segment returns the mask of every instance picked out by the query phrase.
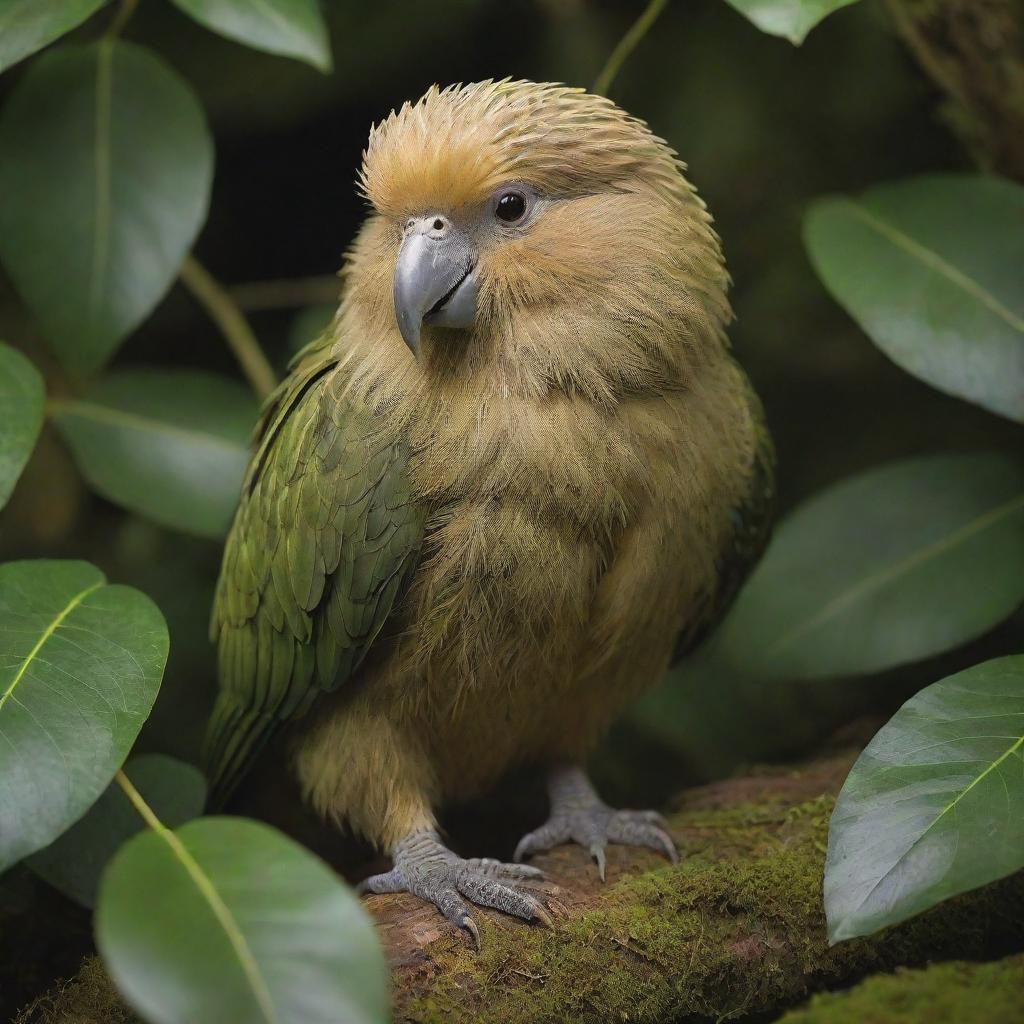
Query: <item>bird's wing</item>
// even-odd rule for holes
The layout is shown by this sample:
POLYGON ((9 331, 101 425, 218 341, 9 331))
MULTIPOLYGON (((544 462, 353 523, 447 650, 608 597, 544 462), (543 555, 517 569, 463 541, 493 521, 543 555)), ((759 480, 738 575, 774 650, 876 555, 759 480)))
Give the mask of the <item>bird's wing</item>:
POLYGON ((207 730, 205 758, 213 804, 228 798, 259 749, 282 724, 305 713, 320 693, 332 691, 352 676, 383 627, 417 561, 423 530, 422 514, 410 497, 403 445, 383 435, 378 417, 347 398, 327 342, 309 348, 296 360, 288 377, 268 401, 256 433, 256 450, 244 484, 241 502, 227 542, 212 615, 211 635, 218 648, 220 688, 207 730))
POLYGON ((747 404, 755 432, 755 441, 747 488, 740 503, 729 512, 733 528, 728 542, 719 559, 718 585, 714 592, 707 595, 697 615, 687 624, 677 643, 674 661, 678 660, 698 647, 721 622, 732 605, 741 587, 766 548, 773 524, 775 508, 775 449, 767 427, 761 402, 744 374, 744 400, 747 404))

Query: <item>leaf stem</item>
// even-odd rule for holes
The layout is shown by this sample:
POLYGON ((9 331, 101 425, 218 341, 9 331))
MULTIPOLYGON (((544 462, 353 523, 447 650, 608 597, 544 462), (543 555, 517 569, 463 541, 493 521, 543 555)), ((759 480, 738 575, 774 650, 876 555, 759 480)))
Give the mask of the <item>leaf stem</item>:
POLYGON ((192 256, 187 256, 180 270, 181 281, 217 325, 232 350, 251 386, 260 398, 268 396, 276 386, 276 374, 263 352, 255 335, 238 305, 224 287, 192 256))
POLYGON ((133 15, 138 5, 138 0, 122 0, 120 7, 109 25, 104 35, 104 41, 111 41, 119 35, 127 23, 133 15))
POLYGON ((149 828, 158 833, 168 831, 167 827, 162 823, 153 811, 122 769, 118 769, 115 775, 115 779, 135 809, 149 828))
POLYGON ((668 0, 650 0, 649 4, 615 47, 594 83, 592 92, 599 95, 606 95, 615 78, 625 61, 651 28, 667 5, 668 0))

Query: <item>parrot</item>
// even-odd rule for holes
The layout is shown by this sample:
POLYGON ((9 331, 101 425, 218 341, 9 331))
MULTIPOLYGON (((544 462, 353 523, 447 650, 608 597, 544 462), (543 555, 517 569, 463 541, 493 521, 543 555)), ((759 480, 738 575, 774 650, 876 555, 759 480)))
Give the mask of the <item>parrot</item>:
POLYGON ((357 181, 369 212, 340 270, 340 303, 327 331, 298 354, 262 410, 237 511, 226 542, 211 618, 220 681, 203 748, 212 801, 223 804, 271 737, 285 735, 303 799, 327 822, 361 835, 390 857, 393 867, 362 882, 362 893, 409 892, 427 901, 480 945, 474 905, 550 926, 530 856, 561 844, 581 844, 604 879, 607 843, 633 844, 678 857, 664 820, 654 811, 617 810, 604 803, 585 772, 587 758, 618 715, 716 627, 765 547, 772 519, 775 456, 759 399, 729 348, 729 278, 711 218, 673 148, 609 99, 564 85, 505 79, 431 89, 371 127, 357 181), (438 813, 447 804, 483 796, 511 767, 526 764, 548 773, 549 818, 520 841, 511 862, 458 856, 443 840, 438 813))

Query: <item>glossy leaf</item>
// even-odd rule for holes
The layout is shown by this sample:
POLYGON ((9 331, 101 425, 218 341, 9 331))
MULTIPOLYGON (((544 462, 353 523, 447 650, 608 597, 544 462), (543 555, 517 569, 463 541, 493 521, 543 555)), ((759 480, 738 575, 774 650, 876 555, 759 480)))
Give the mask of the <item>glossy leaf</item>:
POLYGON ((886 355, 904 369, 942 391, 972 401, 996 413, 1024 423, 1024 230, 1024 187, 984 176, 948 175, 921 178, 877 187, 858 199, 832 197, 818 201, 807 215, 804 238, 813 264, 826 287, 886 355))
MULTIPOLYGON (((87 907, 93 907, 102 872, 121 846, 145 827, 143 820, 115 780, 83 817, 54 842, 28 859, 27 864, 41 877, 70 898, 87 907)), ((133 758, 123 770, 148 804, 169 827, 175 827, 199 816, 203 812, 206 796, 205 780, 198 768, 164 755, 150 754, 133 758)))
POLYGON ((0 509, 5 505, 33 449, 42 425, 45 396, 44 382, 32 364, 20 352, 0 343, 0 509))
POLYGON ((209 29, 253 48, 275 54, 297 58, 325 72, 330 71, 332 64, 327 30, 316 0, 179 0, 172 0, 178 7, 209 29))
POLYGON ((42 48, 78 26, 105 4, 108 0, 48 0, 0 0, 0 72, 42 48))
POLYGON ((925 457, 886 465, 835 485, 799 508, 779 526, 767 552, 720 631, 715 650, 723 663, 751 675, 773 678, 806 679, 869 673, 932 656, 980 635, 1010 614, 1024 599, 1024 465, 996 454, 925 457))
POLYGON ((201 108, 189 86, 161 60, 142 47, 108 41, 85 47, 65 47, 48 52, 33 63, 10 96, 0 116, 0 258, 64 365, 75 374, 96 370, 166 293, 206 216, 213 165, 212 144, 201 108))
POLYGON ((100 570, 84 562, 39 560, 0 564, 0 783, 0 870, 52 842, 97 800, 123 761, 153 705, 168 652, 167 630, 160 612, 146 596, 128 587, 109 585, 100 570))
POLYGON ((869 933, 912 916, 949 897, 977 887, 1024 868, 1024 655, 988 661, 929 686, 908 701, 871 741, 854 766, 842 790, 831 820, 824 888, 829 936, 832 942, 869 933))
POLYGON ((174 830, 150 831, 131 840, 113 860, 101 884, 96 923, 97 943, 111 976, 128 1001, 153 1024, 222 1024, 227 1021, 287 1024, 367 1024, 389 1020, 388 974, 372 924, 352 893, 325 864, 291 840, 266 825, 238 818, 204 818, 174 830))
POLYGON ((224 535, 230 523, 249 456, 249 439, 257 414, 257 405, 247 388, 237 381, 195 371, 133 370, 109 374, 81 399, 66 400, 55 407, 54 419, 85 477, 98 492, 113 501, 173 529, 214 537, 224 535))
POLYGON ((746 17, 763 32, 788 39, 795 45, 802 43, 810 30, 831 13, 857 1, 853 0, 726 0, 729 4, 746 17))

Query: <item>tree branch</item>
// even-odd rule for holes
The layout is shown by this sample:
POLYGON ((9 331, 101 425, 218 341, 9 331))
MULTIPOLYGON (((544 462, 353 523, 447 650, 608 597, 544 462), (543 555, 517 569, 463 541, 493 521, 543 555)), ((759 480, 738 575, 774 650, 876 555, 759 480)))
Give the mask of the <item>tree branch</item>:
MULTIPOLYGON (((565 846, 535 859, 551 882, 540 890, 557 921, 553 931, 475 907, 483 946, 480 954, 432 907, 409 895, 372 896, 366 901, 393 969, 395 1021, 408 1024, 469 1024, 483 1020, 514 1024, 542 1024, 567 1020, 589 1024, 628 1019, 638 1024, 687 1019, 757 1019, 803 1000, 812 991, 846 986, 873 972, 945 958, 987 958, 1024 945, 1024 876, 1020 875, 949 901, 920 917, 872 937, 828 946, 822 908, 821 881, 828 821, 835 795, 855 756, 851 751, 804 764, 720 782, 681 793, 667 817, 684 859, 674 867, 652 852, 617 845, 608 849, 608 885, 602 884, 586 851, 565 846)), ((75 982, 59 991, 54 1016, 23 1015, 18 1024, 106 1024, 119 1019, 116 997, 91 958, 75 982)), ((517 833, 532 822, 509 820, 510 802, 488 810, 517 833)), ((476 839, 463 854, 500 853, 490 838, 483 850, 476 839)))

